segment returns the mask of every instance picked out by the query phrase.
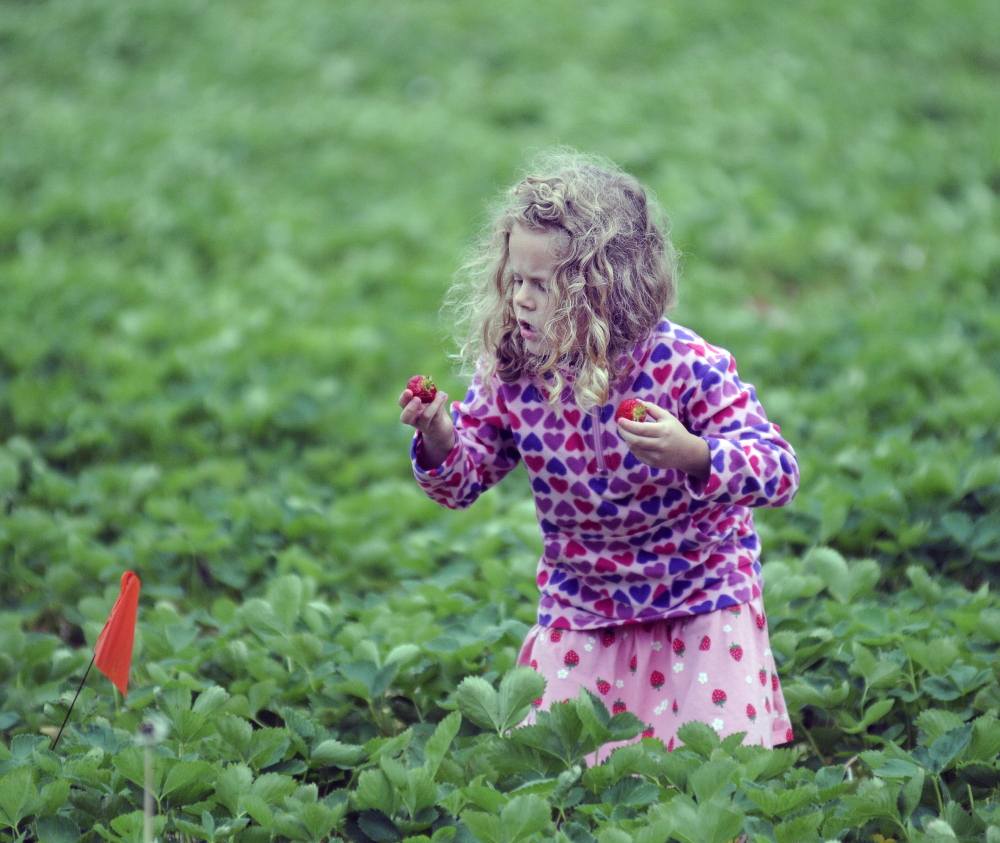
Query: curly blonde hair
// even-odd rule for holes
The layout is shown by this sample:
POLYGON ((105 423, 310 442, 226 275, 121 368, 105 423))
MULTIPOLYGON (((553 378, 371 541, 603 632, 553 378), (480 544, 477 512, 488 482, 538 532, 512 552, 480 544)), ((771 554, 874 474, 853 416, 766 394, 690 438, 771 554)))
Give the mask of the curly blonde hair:
POLYGON ((494 375, 509 383, 529 374, 542 379, 554 404, 568 383, 578 404, 585 409, 608 402, 611 386, 630 371, 632 364, 628 354, 636 343, 649 335, 665 314, 676 305, 677 254, 669 239, 663 211, 638 181, 607 160, 560 146, 530 160, 527 175, 499 198, 489 223, 458 273, 445 307, 455 321, 460 358, 466 369, 478 370, 487 388, 494 375), (542 327, 548 352, 538 356, 526 350, 513 308, 513 282, 508 266, 510 232, 516 224, 536 232, 559 233, 556 271, 551 283, 557 306, 548 324, 542 327))

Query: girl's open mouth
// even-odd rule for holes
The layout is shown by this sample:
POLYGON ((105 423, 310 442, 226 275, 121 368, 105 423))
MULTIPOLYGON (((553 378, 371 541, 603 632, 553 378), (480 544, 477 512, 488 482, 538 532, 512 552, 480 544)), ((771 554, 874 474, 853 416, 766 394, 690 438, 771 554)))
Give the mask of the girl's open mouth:
POLYGON ((519 320, 520 331, 522 338, 529 340, 538 338, 538 333, 531 324, 523 320, 519 320))

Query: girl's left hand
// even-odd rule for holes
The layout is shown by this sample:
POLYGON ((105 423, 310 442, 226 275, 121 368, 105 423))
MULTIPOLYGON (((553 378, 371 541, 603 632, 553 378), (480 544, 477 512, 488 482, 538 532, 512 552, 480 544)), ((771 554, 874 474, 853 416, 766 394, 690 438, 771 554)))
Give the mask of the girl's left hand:
POLYGON ((678 419, 665 410, 653 404, 642 401, 647 410, 646 421, 639 422, 623 419, 618 420, 619 430, 632 454, 639 460, 650 467, 666 469, 679 469, 703 481, 708 478, 711 470, 709 445, 705 440, 687 431, 678 419))

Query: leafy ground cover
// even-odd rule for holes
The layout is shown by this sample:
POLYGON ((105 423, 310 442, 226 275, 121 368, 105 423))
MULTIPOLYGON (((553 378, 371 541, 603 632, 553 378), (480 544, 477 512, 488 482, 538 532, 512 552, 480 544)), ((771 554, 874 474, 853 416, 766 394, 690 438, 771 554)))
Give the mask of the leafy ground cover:
POLYGON ((731 841, 742 829, 756 841, 1000 840, 1000 606, 994 593, 1000 556, 1000 239, 999 12, 990 2, 838 4, 479 3, 108 3, 98 0, 0 4, 0 840, 142 840, 147 757, 161 839, 240 840, 731 841), (694 725, 673 754, 647 740, 596 766, 588 760, 598 745, 638 734, 639 724, 588 694, 509 734, 538 692, 535 676, 512 670, 518 645, 534 613, 533 567, 540 548, 530 501, 516 476, 465 513, 438 512, 412 484, 394 398, 408 375, 425 370, 456 394, 437 306, 486 200, 512 177, 526 149, 556 142, 604 152, 648 182, 668 207, 685 263, 679 319, 732 351, 801 456, 804 486, 792 508, 761 514, 769 621, 798 740, 774 752, 738 746, 694 725), (59 724, 126 568, 144 580, 133 685, 125 706, 92 677, 57 753, 43 731, 59 724))

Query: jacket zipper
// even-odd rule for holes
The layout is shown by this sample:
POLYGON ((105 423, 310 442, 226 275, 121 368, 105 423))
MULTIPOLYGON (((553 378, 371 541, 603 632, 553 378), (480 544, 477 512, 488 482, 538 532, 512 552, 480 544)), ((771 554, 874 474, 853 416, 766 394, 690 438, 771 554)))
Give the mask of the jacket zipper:
POLYGON ((603 431, 601 425, 601 407, 596 407, 591 412, 593 437, 597 468, 598 472, 601 476, 606 476, 608 472, 605 460, 602 441, 603 437, 603 431))

